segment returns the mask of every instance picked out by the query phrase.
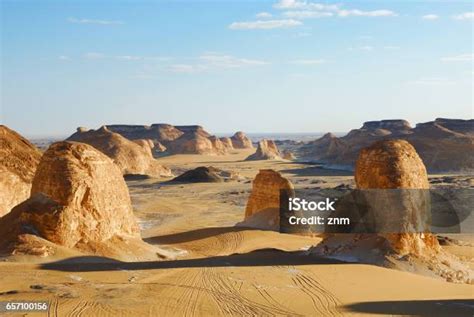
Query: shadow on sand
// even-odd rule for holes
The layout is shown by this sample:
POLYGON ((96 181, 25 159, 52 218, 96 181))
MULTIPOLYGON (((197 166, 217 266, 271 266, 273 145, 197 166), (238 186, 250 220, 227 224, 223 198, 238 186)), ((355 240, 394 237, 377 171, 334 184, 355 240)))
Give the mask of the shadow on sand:
POLYGON ((452 300, 417 300, 395 301, 365 302, 348 305, 343 307, 349 312, 359 313, 399 315, 422 316, 474 316, 474 300, 464 299, 454 299, 452 300))
POLYGON ((346 170, 338 170, 334 169, 322 168, 321 165, 313 165, 311 166, 302 168, 294 169, 288 169, 280 170, 281 173, 294 174, 292 175, 299 176, 353 176, 354 172, 346 170))
POLYGON ((75 257, 59 261, 41 264, 40 268, 46 270, 52 270, 70 272, 88 272, 103 271, 126 270, 141 270, 162 269, 185 268, 224 267, 240 267, 273 266, 308 265, 340 264, 344 264, 345 262, 308 255, 301 251, 293 252, 286 252, 270 249, 247 253, 225 256, 216 256, 207 258, 163 261, 123 262, 113 259, 93 256, 75 257))
POLYGON ((254 230, 256 229, 241 227, 212 227, 208 228, 205 228, 171 234, 146 238, 145 237, 144 241, 151 244, 173 244, 184 243, 203 239, 226 233, 237 232, 248 230, 254 230))

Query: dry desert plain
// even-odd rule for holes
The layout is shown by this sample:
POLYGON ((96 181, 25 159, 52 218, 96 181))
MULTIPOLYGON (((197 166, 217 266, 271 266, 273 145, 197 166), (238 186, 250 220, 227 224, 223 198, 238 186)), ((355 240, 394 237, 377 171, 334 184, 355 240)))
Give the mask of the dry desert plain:
MULTIPOLYGON (((48 259, 25 256, 7 257, 0 264, 0 301, 31 300, 45 300, 51 304, 47 316, 219 316, 223 315, 244 316, 318 316, 369 315, 373 314, 471 316, 474 308, 474 285, 449 283, 441 279, 399 270, 371 265, 345 262, 309 255, 304 251, 320 242, 320 238, 241 228, 233 225, 243 220, 246 203, 252 187, 251 181, 261 169, 270 168, 279 171, 293 183, 295 188, 312 187, 332 188, 341 184, 353 184, 353 174, 349 172, 327 170, 289 161, 243 161, 255 149, 243 149, 221 156, 191 155, 175 155, 159 158, 160 163, 171 168, 175 175, 198 166, 210 166, 236 172, 241 176, 239 180, 217 183, 195 183, 177 184, 167 183, 167 179, 145 179, 127 180, 135 215, 139 220, 144 241, 179 254, 175 260, 161 260, 145 262, 121 262, 116 260, 86 255, 64 248, 48 259)), ((462 244, 444 246, 474 269, 474 239, 467 235, 460 237, 462 244)))

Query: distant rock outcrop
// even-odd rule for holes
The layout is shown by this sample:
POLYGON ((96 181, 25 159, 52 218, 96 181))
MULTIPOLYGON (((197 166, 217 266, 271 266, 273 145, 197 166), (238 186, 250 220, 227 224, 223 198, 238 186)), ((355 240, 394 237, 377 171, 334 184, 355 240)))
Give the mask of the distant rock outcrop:
POLYGON ((210 136, 209 139, 211 141, 215 154, 225 154, 227 151, 227 147, 223 144, 221 140, 215 136, 210 136))
POLYGON ((417 124, 414 129, 404 120, 387 120, 366 122, 361 128, 350 131, 346 136, 339 138, 331 134, 327 134, 321 138, 302 147, 300 155, 308 159, 315 160, 338 168, 354 169, 355 163, 360 150, 379 140, 396 139, 402 139, 412 143, 428 170, 436 172, 467 171, 474 171, 474 120, 437 119, 432 122, 417 124))
POLYGON ((0 125, 0 217, 6 214, 15 206, 19 203, 27 199, 30 195, 31 184, 38 164, 41 156, 40 151, 26 139, 14 131, 3 125, 0 125))
POLYGON ((152 152, 155 146, 153 141, 150 139, 136 139, 138 140, 133 140, 133 142, 139 145, 144 149, 152 154, 152 152))
POLYGON ((189 132, 184 134, 173 142, 169 143, 167 149, 169 153, 174 154, 204 154, 208 155, 217 154, 212 142, 207 136, 195 131, 196 132, 189 132))
POLYGON ((113 255, 119 250, 127 249, 129 253, 133 253, 132 244, 127 247, 129 243, 141 241, 138 225, 133 213, 128 190, 119 168, 106 156, 91 146, 82 143, 72 142, 59 142, 52 145, 44 154, 39 165, 32 185, 31 198, 16 207, 7 216, 0 219, 0 231, 3 239, 1 246, 15 252, 15 246, 19 241, 19 237, 26 234, 37 236, 59 245, 101 255, 113 255))
POLYGON ((203 166, 187 171, 173 179, 171 182, 194 183, 203 183, 201 182, 209 183, 222 182, 223 178, 219 174, 221 171, 213 167, 205 167, 203 166))
POLYGON ((266 170, 260 170, 259 172, 253 181, 252 190, 246 206, 245 217, 244 221, 238 224, 240 226, 244 226, 272 230, 279 230, 280 226, 280 191, 283 190, 288 191, 288 195, 294 196, 294 188, 291 182, 287 179, 281 176, 281 174, 273 170, 268 169, 266 170))
MULTIPOLYGON (((89 130, 85 132, 78 131, 66 140, 85 143, 91 145, 111 158, 119 167, 124 175, 147 175, 153 177, 167 177, 172 176, 171 171, 157 162, 153 157, 150 149, 147 150, 143 145, 139 145, 134 142, 127 139, 121 135, 110 130, 104 126, 97 130, 89 130)), ((150 142, 145 140, 145 143, 150 142)))
POLYGON ((281 155, 278 148, 274 142, 275 141, 269 140, 264 139, 258 142, 258 147, 255 153, 247 157, 246 160, 276 160, 281 159, 281 155))
POLYGON ((169 124, 152 124, 151 126, 143 125, 107 125, 107 128, 111 131, 117 133, 130 140, 143 139, 150 139, 156 142, 160 142, 165 144, 176 139, 181 136, 184 132, 169 124))
POLYGON ((233 148, 238 149, 254 148, 253 147, 252 142, 243 132, 239 131, 240 132, 236 132, 231 138, 232 144, 233 144, 233 148))
POLYGON ((283 159, 288 160, 295 160, 296 158, 293 153, 289 150, 284 150, 282 156, 283 159))
POLYGON ((234 149, 232 141, 229 137, 221 137, 220 140, 221 141, 223 145, 226 150, 230 150, 234 149))

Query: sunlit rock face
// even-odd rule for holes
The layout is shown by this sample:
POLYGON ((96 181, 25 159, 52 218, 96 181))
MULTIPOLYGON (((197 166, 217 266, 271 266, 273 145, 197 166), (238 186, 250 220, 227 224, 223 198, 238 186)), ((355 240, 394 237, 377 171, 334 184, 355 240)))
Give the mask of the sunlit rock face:
POLYGON ((74 142, 59 142, 50 146, 41 159, 31 188, 31 198, 14 208, 8 216, 1 219, 0 224, 5 240, 13 241, 23 234, 31 234, 65 247, 78 249, 99 254, 107 254, 106 250, 114 245, 113 241, 140 240, 139 228, 132 209, 129 193, 121 172, 117 165, 113 163, 111 159, 93 147, 86 144, 74 142))
POLYGON ((252 184, 252 191, 247 203, 245 214, 244 226, 246 222, 249 226, 264 229, 278 230, 280 225, 280 193, 282 190, 287 191, 290 195, 294 195, 294 188, 291 182, 276 171, 269 169, 259 171, 252 184))
POLYGON ((30 142, 14 131, 3 125, 0 125, 0 217, 6 214, 15 206, 19 203, 27 199, 30 195, 31 184, 38 164, 41 156, 40 151, 30 142))
POLYGON ((231 138, 231 140, 234 148, 236 149, 240 149, 253 148, 252 141, 241 131, 237 131, 231 138))
MULTIPOLYGON (((146 148, 141 140, 139 144, 129 140, 117 133, 111 131, 104 126, 97 130, 78 131, 69 137, 67 141, 73 141, 85 143, 92 146, 108 156, 117 164, 124 175, 134 174, 145 175, 152 177, 165 177, 172 176, 171 170, 160 164, 153 158, 151 150, 148 145, 146 148)), ((150 143, 148 140, 144 142, 150 143)))
POLYGON ((273 140, 265 140, 265 139, 258 142, 258 147, 255 153, 246 158, 246 160, 276 160, 281 159, 281 155, 279 150, 277 146, 273 140))

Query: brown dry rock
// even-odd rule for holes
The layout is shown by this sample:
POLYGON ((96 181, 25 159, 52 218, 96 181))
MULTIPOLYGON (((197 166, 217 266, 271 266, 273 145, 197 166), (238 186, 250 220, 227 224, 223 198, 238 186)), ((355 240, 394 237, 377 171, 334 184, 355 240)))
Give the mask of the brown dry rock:
POLYGON ((154 151, 157 153, 161 153, 166 151, 167 149, 164 145, 159 142, 156 142, 155 144, 154 151))
POLYGON ((288 160, 295 160, 296 158, 293 153, 289 150, 284 150, 283 153, 283 159, 288 160))
POLYGON ((227 151, 227 149, 220 139, 215 136, 210 136, 209 139, 211 142, 214 150, 216 154, 225 154, 227 151))
POLYGON ((200 134, 196 132, 190 132, 183 135, 176 140, 169 144, 167 150, 172 154, 214 154, 215 152, 213 145, 209 138, 200 134))
POLYGON ((280 151, 279 150, 274 141, 264 139, 258 142, 258 147, 255 153, 247 157, 246 160, 275 160, 281 159, 280 151))
POLYGON ((31 184, 38 164, 41 156, 40 151, 30 142, 14 131, 3 125, 0 125, 0 217, 6 214, 15 206, 19 203, 27 199, 30 195, 31 184))
POLYGON ((2 247, 15 245, 21 235, 26 234, 32 234, 61 246, 104 255, 108 255, 111 248, 118 247, 117 243, 124 245, 127 240, 141 241, 138 224, 134 216, 127 187, 118 166, 109 158, 91 146, 83 143, 71 142, 59 142, 52 145, 43 155, 34 178, 31 193, 31 198, 14 208, 8 216, 0 219, 0 225, 3 241, 2 247))
POLYGON ((227 137, 221 137, 220 140, 225 148, 226 150, 230 150, 234 149, 233 144, 231 138, 227 137))
POLYGON ((259 172, 252 183, 252 191, 248 200, 245 213, 245 220, 238 225, 256 227, 266 229, 278 230, 280 223, 280 191, 283 190, 288 191, 288 195, 294 196, 294 188, 291 182, 287 179, 281 176, 281 174, 271 169, 259 170, 259 172))
POLYGON ((172 176, 171 171, 157 162, 152 155, 151 150, 139 145, 134 142, 127 139, 121 135, 113 132, 104 126, 97 130, 91 130, 84 132, 77 132, 68 138, 69 141, 75 141, 85 143, 91 145, 111 158, 119 167, 124 175, 145 175, 153 177, 167 177, 172 176))
POLYGON ((151 154, 155 146, 153 141, 150 139, 136 139, 138 140, 133 140, 133 142, 139 145, 144 149, 147 151, 151 152, 149 153, 151 154))
POLYGON ((243 132, 239 131, 240 132, 236 132, 231 138, 232 144, 233 144, 233 148, 238 149, 254 148, 252 142, 243 132))

